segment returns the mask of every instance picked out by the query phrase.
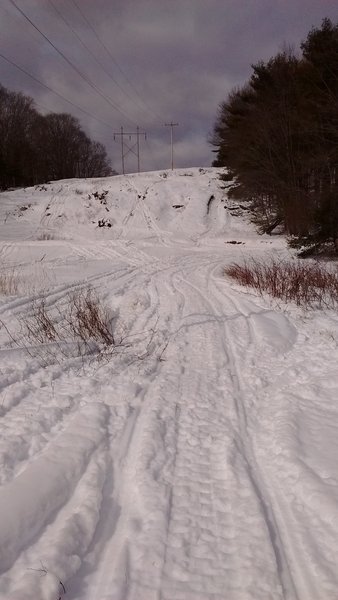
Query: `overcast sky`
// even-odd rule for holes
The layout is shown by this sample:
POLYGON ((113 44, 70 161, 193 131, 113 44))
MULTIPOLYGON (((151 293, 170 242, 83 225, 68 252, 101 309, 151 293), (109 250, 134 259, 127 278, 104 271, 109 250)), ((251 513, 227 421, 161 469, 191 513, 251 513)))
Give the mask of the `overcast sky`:
MULTIPOLYGON (((208 139, 212 130, 219 104, 234 86, 242 85, 250 75, 252 63, 269 59, 287 43, 297 50, 312 26, 318 27, 326 16, 338 22, 338 0, 0 0, 0 53, 76 106, 70 104, 0 57, 0 83, 10 89, 24 92, 34 98, 40 112, 70 112, 80 120, 83 127, 91 137, 105 144, 114 168, 121 172, 120 136, 114 143, 113 134, 123 126, 125 132, 136 132, 136 126, 147 133, 147 139, 140 138, 141 170, 170 168, 170 127, 165 127, 164 123, 180 123, 174 130, 174 162, 176 167, 209 166, 213 159, 208 139), (61 56, 17 9, 15 3, 65 57, 61 56)), ((137 171, 136 157, 130 153, 126 158, 126 171, 137 171)), ((137 137, 125 138, 126 144, 133 144, 137 137)))

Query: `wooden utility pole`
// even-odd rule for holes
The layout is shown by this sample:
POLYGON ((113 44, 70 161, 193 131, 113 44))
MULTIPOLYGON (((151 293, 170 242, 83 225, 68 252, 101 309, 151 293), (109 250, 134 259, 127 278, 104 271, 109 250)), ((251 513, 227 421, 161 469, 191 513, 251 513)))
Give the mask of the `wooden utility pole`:
POLYGON ((170 132, 171 150, 171 168, 173 171, 174 167, 174 163, 173 148, 173 129, 174 127, 179 125, 179 123, 175 123, 171 122, 172 123, 167 123, 164 125, 171 128, 170 132))
POLYGON ((144 139, 146 139, 146 132, 140 132, 140 129, 137 125, 136 132, 124 132, 122 125, 120 132, 114 132, 114 141, 119 135, 121 138, 121 155, 122 169, 122 173, 125 174, 125 158, 128 153, 133 153, 137 158, 137 165, 138 173, 140 173, 140 136, 144 136, 144 139), (136 136, 136 142, 131 145, 125 142, 125 136, 129 137, 129 142, 132 142, 133 137, 136 136))

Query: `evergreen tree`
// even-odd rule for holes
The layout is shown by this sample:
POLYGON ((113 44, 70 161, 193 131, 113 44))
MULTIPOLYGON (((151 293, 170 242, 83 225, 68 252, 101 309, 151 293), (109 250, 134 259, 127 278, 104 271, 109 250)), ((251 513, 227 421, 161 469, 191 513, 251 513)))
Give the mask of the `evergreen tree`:
POLYGON ((325 18, 320 29, 313 29, 302 46, 303 56, 299 58, 287 51, 278 54, 266 63, 261 62, 253 66, 252 75, 245 86, 231 92, 227 100, 221 104, 215 125, 212 142, 217 151, 216 166, 225 166, 228 170, 227 178, 232 180, 230 194, 249 201, 254 220, 262 231, 271 232, 277 224, 282 224, 289 235, 292 244, 299 247, 304 246, 311 251, 317 251, 333 242, 338 252, 338 26, 325 18))

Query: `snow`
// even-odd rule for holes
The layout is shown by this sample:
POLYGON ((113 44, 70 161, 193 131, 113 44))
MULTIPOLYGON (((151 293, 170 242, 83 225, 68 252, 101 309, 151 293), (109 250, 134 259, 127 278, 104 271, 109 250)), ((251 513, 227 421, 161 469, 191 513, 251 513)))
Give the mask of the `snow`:
POLYGON ((0 276, 16 273, 19 289, 13 296, 0 295, 0 599, 14 600, 150 600, 336 600, 338 596, 338 471, 338 317, 334 311, 304 310, 257 296, 252 290, 241 288, 223 274, 225 265, 251 257, 293 258, 282 237, 258 236, 242 211, 226 198, 215 169, 189 169, 89 180, 68 180, 0 194, 0 276), (115 317, 114 334, 121 343, 105 360, 76 356, 70 343, 68 353, 56 344, 35 345, 23 337, 22 323, 32 312, 32 299, 44 296, 47 308, 60 318, 70 293, 91 285, 115 317))

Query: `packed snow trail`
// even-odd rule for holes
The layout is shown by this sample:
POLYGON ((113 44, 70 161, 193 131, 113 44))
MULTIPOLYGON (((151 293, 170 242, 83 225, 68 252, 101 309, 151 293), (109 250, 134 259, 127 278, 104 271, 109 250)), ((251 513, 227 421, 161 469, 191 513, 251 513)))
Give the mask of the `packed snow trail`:
POLYGON ((287 252, 282 242, 256 236, 249 225, 224 204, 215 169, 121 177, 109 180, 58 182, 49 189, 5 194, 1 234, 3 261, 20 271, 23 282, 30 273, 37 295, 43 290, 48 308, 65 306, 69 293, 90 283, 117 315, 115 335, 125 341, 107 363, 60 357, 49 347, 21 349, 8 338, 7 330, 20 338, 20 318, 30 313, 32 292, 0 300, 1 335, 0 546, 0 598, 15 600, 56 600, 65 595, 70 600, 334 600, 338 599, 337 557, 338 489, 337 466, 338 438, 337 371, 338 321, 335 314, 312 313, 311 319, 290 307, 284 311, 229 282, 223 275, 224 264, 244 257, 287 252), (107 204, 93 206, 98 185, 107 192, 107 204), (114 225, 98 232, 97 221, 107 212, 114 225), (48 350, 55 359, 45 366, 40 363, 48 350), (12 196, 18 204, 8 216, 12 196), (215 197, 208 213, 206 206, 212 193, 215 197), (21 214, 24 193, 28 208, 21 214), (239 248, 226 242, 241 241, 239 248))

